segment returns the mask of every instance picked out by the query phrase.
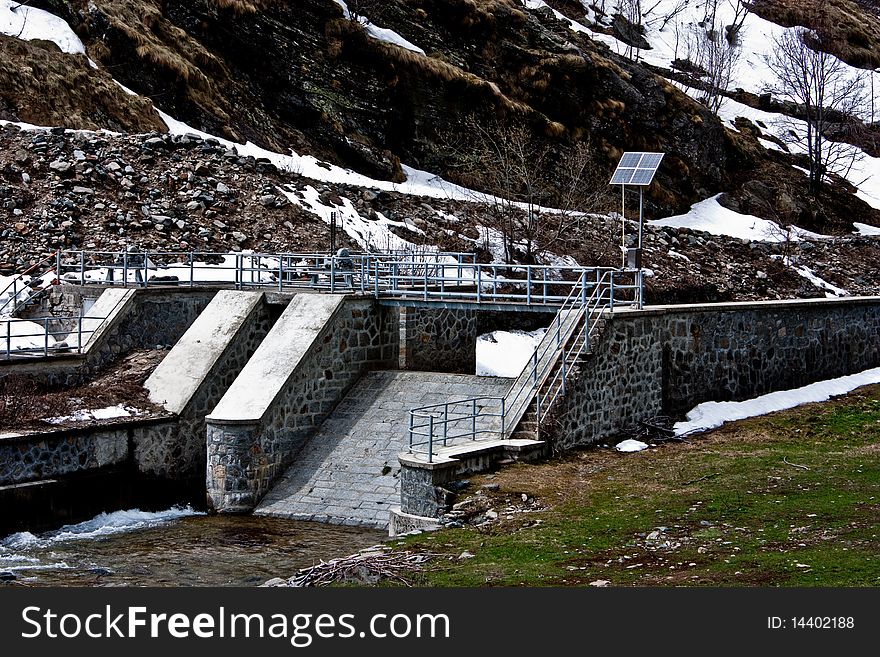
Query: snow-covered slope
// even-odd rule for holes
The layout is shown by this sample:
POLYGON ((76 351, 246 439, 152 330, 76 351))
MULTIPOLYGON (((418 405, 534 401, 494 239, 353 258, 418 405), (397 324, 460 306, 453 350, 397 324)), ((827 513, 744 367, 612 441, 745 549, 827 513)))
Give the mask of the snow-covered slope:
MULTIPOLYGON (((716 7, 716 25, 723 26, 733 24, 738 10, 742 11, 744 3, 739 0, 662 0, 643 4, 643 26, 650 49, 637 49, 598 29, 610 28, 620 2, 614 0, 605 3, 607 14, 599 16, 592 7, 595 3, 583 1, 585 16, 583 22, 577 22, 553 10, 557 18, 567 23, 572 31, 587 34, 593 39, 606 44, 614 51, 667 70, 673 70, 674 62, 694 56, 688 46, 688 36, 697 24, 703 22, 712 6, 716 7)), ((775 74, 768 61, 778 40, 797 28, 786 28, 768 21, 754 13, 745 14, 739 34, 739 53, 732 70, 728 91, 742 90, 758 94, 765 92, 774 80, 775 74)), ((718 113, 730 129, 736 130, 734 123, 737 117, 744 117, 757 124, 766 126, 765 132, 787 142, 788 133, 793 129, 803 131, 804 122, 783 115, 762 111, 725 98, 718 113)), ((740 227, 753 221, 751 217, 736 218, 733 211, 717 212, 707 221, 707 207, 712 204, 708 200, 698 204, 688 214, 661 220, 660 225, 681 225, 720 235, 742 236, 740 227)), ((857 196, 874 208, 880 208, 880 158, 872 157, 857 149, 857 159, 845 177, 858 189, 857 196)), ((847 75, 853 79, 868 73, 840 62, 847 75)), ((547 6, 543 0, 525 0, 525 5, 533 9, 547 6)), ((699 95, 696 90, 673 80, 674 84, 690 95, 699 95)), ((806 152, 802 145, 790 144, 791 152, 806 152)), ((771 140, 761 140, 766 148, 779 149, 771 140)), ((767 239, 766 236, 750 234, 751 239, 767 239)), ((770 233, 777 234, 785 230, 771 227, 770 233)))

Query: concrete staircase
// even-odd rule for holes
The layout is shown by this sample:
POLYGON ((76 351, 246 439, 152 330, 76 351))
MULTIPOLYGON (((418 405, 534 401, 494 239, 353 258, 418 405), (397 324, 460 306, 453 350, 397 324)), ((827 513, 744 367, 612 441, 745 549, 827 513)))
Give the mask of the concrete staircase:
POLYGON ((255 514, 293 519, 385 528, 388 524, 390 507, 399 503, 399 453, 408 450, 408 409, 422 405, 482 396, 501 396, 510 384, 510 379, 453 374, 400 371, 378 371, 366 374, 360 379, 299 453, 284 475, 269 491, 256 508, 255 514))

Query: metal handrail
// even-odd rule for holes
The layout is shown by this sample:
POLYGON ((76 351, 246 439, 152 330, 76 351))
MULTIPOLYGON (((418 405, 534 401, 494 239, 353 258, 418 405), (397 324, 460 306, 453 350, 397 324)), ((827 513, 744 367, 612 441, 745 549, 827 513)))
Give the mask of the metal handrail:
POLYGON ((474 254, 452 253, 407 254, 404 258, 393 254, 356 254, 345 256, 308 253, 256 253, 64 251, 57 254, 59 277, 79 282, 144 287, 171 284, 189 286, 227 283, 239 289, 276 287, 279 291, 304 287, 324 292, 343 293, 358 292, 380 298, 442 302, 508 303, 555 306, 566 303, 578 286, 578 279, 586 272, 597 278, 614 269, 543 265, 477 264, 474 254))
POLYGON ((426 453, 429 462, 433 462, 435 444, 440 444, 444 447, 456 441, 469 438, 473 441, 477 441, 479 435, 490 433, 503 437, 505 433, 505 398, 484 396, 424 406, 409 410, 409 453, 426 453), (466 430, 459 433, 450 433, 450 424, 457 430, 460 422, 467 422, 466 430), (500 427, 484 426, 486 419, 500 418, 500 427), (487 411, 487 402, 497 402, 500 411, 494 413, 487 411), (463 405, 467 407, 462 413, 453 409, 463 405), (427 446, 427 450, 419 449, 427 446))
POLYGON ((82 353, 84 347, 92 336, 109 316, 81 315, 80 316, 60 318, 56 316, 31 318, 8 318, 0 319, 0 341, 5 340, 5 348, 0 349, 0 354, 8 360, 15 356, 41 355, 45 357, 59 353, 72 354, 82 353), (13 323, 29 323, 42 325, 42 331, 27 333, 12 333, 12 327, 13 323), (49 323, 61 320, 77 322, 75 329, 70 331, 50 331, 49 323), (12 339, 39 338, 43 346, 20 347, 12 348, 12 339), (75 332, 77 337, 75 346, 65 342, 59 343, 54 336, 59 335, 71 336, 75 332), (83 329, 83 323, 87 320, 100 322, 93 328, 83 329), (50 337, 53 342, 49 343, 50 337))
MULTIPOLYGON (((637 272, 598 269, 584 270, 557 312, 541 343, 537 345, 531 357, 504 397, 500 398, 501 412, 501 428, 475 430, 478 419, 497 416, 477 410, 476 403, 480 397, 452 402, 452 405, 471 405, 472 413, 455 417, 455 422, 470 421, 473 430, 453 437, 471 436, 473 441, 479 433, 496 433, 500 439, 507 439, 511 436, 533 400, 537 400, 536 419, 539 427, 560 395, 567 394, 566 381, 570 372, 568 365, 576 361, 588 347, 597 329, 598 321, 606 310, 614 310, 615 291, 632 291, 637 301, 640 297, 640 283, 637 272), (630 285, 620 284, 616 278, 629 273, 636 275, 635 281, 630 285), (595 272, 595 280, 589 276, 595 272), (546 389, 548 397, 541 392, 546 389)), ((415 448, 427 446, 428 462, 433 461, 435 443, 440 442, 446 447, 448 403, 410 410, 409 433, 410 453, 421 451, 415 448), (435 428, 439 425, 443 430, 442 436, 435 440, 435 428), (442 420, 436 415, 441 409, 444 415, 442 420), (418 430, 428 428, 428 434, 418 430), (428 422, 417 423, 419 418, 428 422), (427 441, 417 439, 427 436, 427 441)))
MULTIPOLYGON (((26 304, 38 294, 41 290, 35 292, 22 300, 18 299, 18 295, 28 287, 30 282, 25 283, 22 279, 26 276, 31 276, 31 281, 33 278, 32 274, 39 268, 46 263, 51 261, 54 267, 56 262, 57 252, 36 263, 24 271, 13 276, 11 281, 0 292, 0 298, 7 294, 12 287, 12 293, 7 296, 6 300, 0 307, 0 316, 2 316, 11 303, 13 309, 5 314, 11 314, 15 312, 21 304, 26 304), (22 290, 17 289, 20 282, 22 286, 22 290)), ((46 268, 42 273, 45 273, 51 269, 46 268)))
POLYGON ((597 287, 587 306, 583 309, 576 325, 577 330, 572 334, 564 347, 556 362, 561 364, 550 379, 547 379, 541 387, 534 392, 537 398, 536 420, 539 427, 550 412, 558 398, 567 394, 567 378, 571 371, 567 369, 570 364, 575 363, 589 347, 598 325, 598 321, 606 310, 612 309, 613 299, 612 294, 605 295, 604 291, 614 289, 610 286, 607 288, 597 287), (551 394, 548 400, 542 392, 545 388, 551 394))

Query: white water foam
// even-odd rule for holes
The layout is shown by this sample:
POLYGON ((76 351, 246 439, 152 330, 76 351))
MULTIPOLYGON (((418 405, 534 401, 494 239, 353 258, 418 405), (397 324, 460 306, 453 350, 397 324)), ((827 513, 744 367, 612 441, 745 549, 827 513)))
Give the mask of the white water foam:
POLYGON ((8 536, 0 541, 0 547, 10 551, 39 548, 46 548, 57 543, 74 540, 89 540, 157 526, 186 517, 204 515, 204 513, 195 511, 190 505, 185 507, 175 507, 161 512, 147 512, 136 509, 102 513, 88 521, 71 525, 66 525, 58 530, 38 535, 28 532, 19 532, 8 536))

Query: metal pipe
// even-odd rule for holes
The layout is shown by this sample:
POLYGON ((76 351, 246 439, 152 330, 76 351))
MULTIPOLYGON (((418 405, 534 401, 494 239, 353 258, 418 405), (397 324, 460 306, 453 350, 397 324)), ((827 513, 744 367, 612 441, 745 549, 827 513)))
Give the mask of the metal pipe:
POLYGON ((472 403, 471 419, 472 429, 471 431, 472 435, 472 439, 476 441, 476 399, 471 399, 472 403))
POLYGON ((531 275, 532 270, 530 266, 527 270, 526 296, 526 301, 527 305, 531 305, 531 286, 532 282, 531 275))
POLYGON ((429 442, 428 463, 433 462, 433 446, 434 424, 434 419, 433 415, 429 415, 429 437, 428 444, 429 442))
POLYGON ((506 412, 505 399, 503 396, 501 399, 501 434, 503 440, 506 433, 506 412))

